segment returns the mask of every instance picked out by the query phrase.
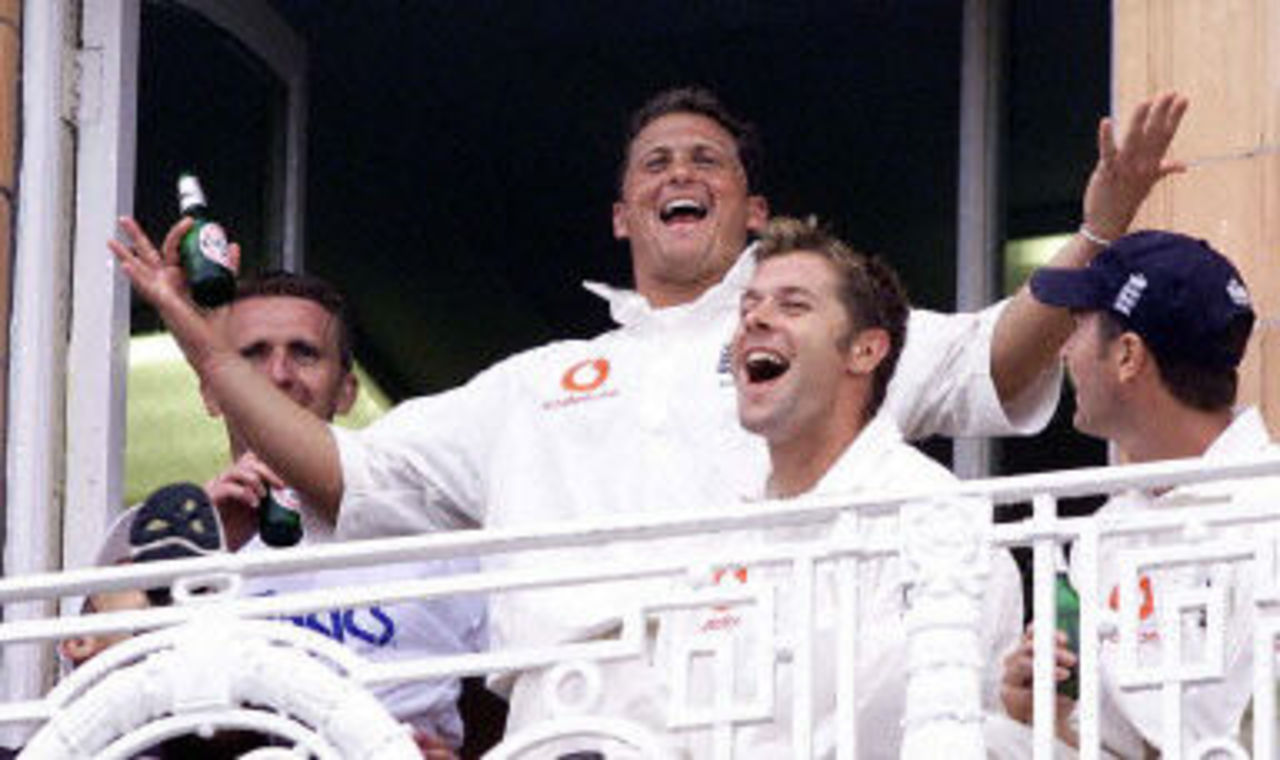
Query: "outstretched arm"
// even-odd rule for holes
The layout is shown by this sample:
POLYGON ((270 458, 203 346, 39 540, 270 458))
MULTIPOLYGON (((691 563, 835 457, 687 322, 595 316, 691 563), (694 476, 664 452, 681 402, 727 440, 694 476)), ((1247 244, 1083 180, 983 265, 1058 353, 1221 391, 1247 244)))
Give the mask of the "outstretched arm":
MULTIPOLYGON (((1187 99, 1172 92, 1142 102, 1134 109, 1118 144, 1111 118, 1101 120, 1098 133, 1098 161, 1092 172, 1083 199, 1083 226, 1046 265, 1054 267, 1085 267, 1103 247, 1097 240, 1113 241, 1124 234, 1154 185, 1165 176, 1186 170, 1182 163, 1166 159, 1167 151, 1188 106, 1187 99)), ((991 355, 991 373, 997 393, 1006 407, 1017 399, 1055 361, 1073 326, 1067 311, 1039 303, 1025 284, 1003 311, 994 328, 991 355)))
POLYGON ((185 218, 170 229, 159 251, 133 218, 121 218, 120 227, 130 244, 111 239, 107 244, 136 291, 157 310, 189 362, 213 397, 217 399, 221 411, 250 447, 267 465, 307 498, 309 503, 332 521, 343 491, 338 448, 326 424, 290 399, 250 366, 225 338, 220 323, 226 310, 206 314, 197 309, 189 298, 182 270, 178 263, 178 242, 193 222, 185 218))

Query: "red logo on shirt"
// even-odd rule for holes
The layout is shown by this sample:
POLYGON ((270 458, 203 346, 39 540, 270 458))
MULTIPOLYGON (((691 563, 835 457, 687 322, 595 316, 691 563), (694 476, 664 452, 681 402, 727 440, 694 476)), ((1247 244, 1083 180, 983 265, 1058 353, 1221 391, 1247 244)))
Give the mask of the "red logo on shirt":
POLYGON ((730 567, 720 567, 713 571, 712 576, 712 584, 718 585, 723 581, 726 575, 731 575, 738 580, 739 583, 746 583, 748 579, 748 569, 744 566, 730 567))
MULTIPOLYGON (((742 621, 741 616, 734 613, 729 605, 714 605, 698 627, 700 632, 705 633, 735 629, 742 621)), ((711 580, 712 585, 718 585, 727 580, 735 580, 742 585, 748 582, 748 568, 744 566, 720 567, 712 571, 711 580)))
MULTIPOLYGON (((1154 597, 1150 578, 1146 575, 1141 575, 1139 579, 1139 589, 1142 595, 1142 602, 1139 611, 1139 620, 1147 620, 1154 612, 1154 597)), ((1114 586, 1108 600, 1109 607, 1114 611, 1119 611, 1119 588, 1114 586)))
POLYGON ((564 371, 559 382, 560 386, 568 395, 542 402, 542 408, 549 411, 573 407, 582 403, 619 396, 618 388, 601 389, 610 376, 611 368, 610 362, 604 358, 592 358, 574 364, 564 371))
POLYGON ((609 378, 610 364, 606 359, 597 358, 583 361, 575 364, 565 371, 560 381, 563 389, 572 392, 590 392, 600 387, 609 378))

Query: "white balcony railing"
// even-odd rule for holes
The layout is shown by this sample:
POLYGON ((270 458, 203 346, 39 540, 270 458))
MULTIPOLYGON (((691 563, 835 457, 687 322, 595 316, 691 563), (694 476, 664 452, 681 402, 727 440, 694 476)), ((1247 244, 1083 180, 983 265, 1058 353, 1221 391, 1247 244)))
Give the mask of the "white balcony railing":
MULTIPOLYGON (((878 740, 855 731, 858 578, 879 558, 898 557, 916 585, 907 627, 905 757, 984 757, 975 633, 988 547, 1031 546, 1036 650, 1034 756, 1053 757, 1050 634, 1054 627, 1054 557, 1070 542, 1080 594, 1081 650, 1079 728, 1082 758, 1099 757, 1099 653, 1102 636, 1117 642, 1124 690, 1158 693, 1162 726, 1181 726, 1187 691, 1223 679, 1224 605, 1232 605, 1231 589, 1211 585, 1145 600, 1138 576, 1161 568, 1229 566, 1249 580, 1253 653, 1251 743, 1256 757, 1276 757, 1274 651, 1280 626, 1276 540, 1280 505, 1266 503, 1261 478, 1280 478, 1280 457, 1214 467, 1195 461, 1071 471, 967 482, 949 490, 879 495, 874 498, 806 498, 676 515, 658 514, 519 530, 457 532, 291 550, 110 567, 0 580, 0 603, 7 605, 0 640, 6 662, 76 634, 154 631, 120 643, 70 675, 44 697, 0 703, 0 723, 37 731, 25 757, 126 757, 164 737, 226 726, 271 731, 322 758, 415 757, 413 744, 368 694, 368 687, 420 679, 541 670, 548 684, 548 720, 508 734, 491 758, 547 757, 538 749, 554 737, 573 734, 604 737, 643 756, 664 757, 670 736, 704 736, 709 757, 734 757, 734 737, 768 717, 777 700, 787 700, 789 757, 855 757, 878 740), (461 595, 508 595, 555 588, 602 588, 614 588, 616 633, 582 641, 464 655, 372 663, 298 627, 260 620, 330 609, 461 595), (472 574, 254 598, 237 595, 245 577, 457 556, 502 557, 504 562, 472 574), (594 710, 612 665, 629 658, 650 663, 655 632, 669 657, 657 661, 671 696, 661 726, 594 710), (1056 503, 1063 498, 1249 479, 1231 503, 1201 498, 1167 509, 1106 519, 1059 517, 1056 503), (40 617, 41 601, 174 583, 175 606, 74 617, 40 617), (662 638, 671 622, 695 609, 738 609, 757 626, 747 644, 732 635, 695 643, 662 638), (1114 607, 1097 592, 1100 550, 1110 538, 1139 534, 1160 537, 1152 547, 1107 556, 1121 579, 1114 607), (1174 654, 1155 664, 1135 657, 1139 610, 1152 601, 1162 612, 1157 633, 1174 654), (834 579, 837 603, 831 619, 834 663, 815 645, 814 628, 823 612, 813 599, 823 579, 834 579), (856 531, 795 530, 897 514, 899 529, 872 542, 856 531), (522 563, 521 557, 621 543, 650 550, 626 553, 592 552, 579 561, 522 563), (818 672, 834 673, 834 706, 822 731, 812 688, 818 672), (1189 614, 1206 630, 1204 653, 1183 657, 1180 633, 1189 614), (692 556, 669 547, 686 538, 711 535, 724 550, 692 556), (1028 520, 991 524, 991 510, 1031 501, 1028 520), (718 571, 744 567, 755 574, 749 584, 711 584, 718 571), (711 694, 694 694, 692 670, 701 665, 710 675, 711 694), (774 542, 732 542, 727 536, 790 535, 774 542)), ((1246 756, 1236 736, 1198 737, 1194 748, 1174 729, 1160 739, 1165 757, 1246 756)))

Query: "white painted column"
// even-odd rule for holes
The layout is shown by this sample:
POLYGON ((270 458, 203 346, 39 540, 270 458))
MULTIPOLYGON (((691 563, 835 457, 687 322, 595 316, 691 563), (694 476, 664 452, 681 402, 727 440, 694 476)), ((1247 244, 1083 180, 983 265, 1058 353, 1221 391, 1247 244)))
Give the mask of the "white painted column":
POLYGON ((65 526, 63 536, 65 566, 81 566, 90 564, 112 518, 122 506, 126 421, 126 392, 129 328, 129 289, 104 246, 120 215, 132 212, 136 123, 139 0, 97 0, 84 6, 80 71, 75 206, 76 230, 74 244, 67 382, 67 442, 65 526))
MULTIPOLYGON (((956 310, 970 311, 982 308, 998 299, 997 248, 1001 242, 1001 211, 998 176, 1000 162, 1001 112, 1003 100, 1003 61, 1007 10, 1005 0, 966 0, 963 13, 959 141, 958 154, 956 310)), ((991 445, 987 439, 956 439, 953 468, 960 478, 982 477, 991 472, 991 445)))
MULTIPOLYGON (((17 203, 10 366, 6 510, 7 538, 4 550, 4 567, 7 577, 59 567, 64 391, 68 297, 72 128, 69 123, 72 42, 77 34, 71 24, 71 2, 26 3, 23 12, 22 139, 18 177, 20 193, 17 203)), ((43 694, 51 674, 52 652, 46 647, 6 647, 0 655, 0 698, 13 699, 43 694)), ((41 615, 41 603, 7 605, 3 611, 7 621, 41 615)), ((0 742, 13 742, 21 738, 4 735, 0 742)))

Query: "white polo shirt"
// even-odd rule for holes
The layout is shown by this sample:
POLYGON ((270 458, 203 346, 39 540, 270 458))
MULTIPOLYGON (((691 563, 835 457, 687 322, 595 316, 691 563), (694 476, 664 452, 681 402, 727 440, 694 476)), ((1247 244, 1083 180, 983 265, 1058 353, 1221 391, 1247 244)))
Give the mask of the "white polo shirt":
MULTIPOLYGON (((899 557, 891 557, 861 562, 857 599, 857 704, 855 708, 861 760, 900 757, 907 695, 908 657, 905 618, 910 607, 911 582, 899 557)), ((883 413, 871 420, 808 494, 859 497, 895 490, 949 486, 959 482, 952 473, 904 441, 883 413)), ((1021 631, 1023 609, 1021 578, 1009 552, 993 548, 980 609, 978 647, 985 666, 982 673, 982 705, 989 710, 997 707, 1003 655, 1016 644, 1021 631)), ((741 613, 730 609, 673 614, 664 619, 657 655, 663 668, 671 667, 673 636, 695 643, 698 636, 735 637, 733 651, 740 659, 735 671, 738 692, 751 694, 761 687, 751 679, 753 660, 762 644, 753 634, 758 624, 744 624, 741 613)), ((734 757, 782 758, 791 756, 793 679, 790 662, 777 667, 772 721, 739 728, 735 734, 734 757)), ((818 667, 812 672, 815 756, 834 757, 837 732, 835 666, 818 667)), ((828 565, 817 576, 813 641, 815 662, 832 662, 836 652, 836 615, 839 589, 828 565)), ((855 529, 851 515, 844 515, 832 525, 755 532, 746 536, 725 537, 724 546, 761 541, 815 540, 855 529)), ((900 520, 897 513, 861 517, 856 526, 859 537, 874 544, 893 545, 899 540, 900 520)), ((739 581, 790 586, 789 569, 740 570, 739 581)), ((709 736, 693 734, 684 740, 688 757, 710 757, 713 752, 709 736)), ((693 673, 689 691, 706 695, 715 693, 711 673, 704 670, 693 673)), ((780 634, 795 628, 783 596, 773 628, 780 634)))
MULTIPOLYGON (((341 537, 370 537, 484 525, 496 528, 553 524, 600 515, 715 509, 752 490, 768 467, 764 442, 739 427, 728 349, 738 317, 738 300, 755 267, 749 249, 722 281, 691 303, 655 310, 638 293, 588 286, 607 300, 619 327, 593 339, 553 343, 503 360, 458 389, 406 402, 360 432, 333 428, 341 459, 344 487, 338 530, 341 537)), ((1060 372, 1055 366, 1005 416, 989 374, 991 336, 1000 305, 975 314, 947 315, 917 310, 911 312, 907 341, 884 410, 909 439, 935 434, 987 435, 1034 432, 1045 424, 1057 402, 1060 372)), ((491 636, 496 647, 569 641, 596 632, 645 586, 637 583, 623 589, 614 584, 496 596, 491 603, 491 636)), ((598 546, 537 557, 536 562, 641 556, 654 550, 650 545, 598 546)), ((671 550, 698 552, 698 540, 671 543, 671 550)))
MULTIPOLYGON (((373 663, 484 651, 487 645, 486 603, 480 597, 438 599, 327 610, 289 617, 289 622, 327 637, 373 663)), ((394 565, 319 570, 287 575, 254 577, 246 580, 244 593, 253 597, 433 577, 473 571, 477 562, 467 559, 405 563, 394 565)), ((459 679, 434 679, 379 687, 371 690, 393 716, 457 747, 463 740, 463 725, 456 705, 462 689, 459 679)), ((301 546, 325 544, 334 541, 332 528, 304 507, 304 535, 301 546)), ((273 550, 256 535, 238 551, 256 552, 273 550)))
MULTIPOLYGON (((1202 589, 1213 586, 1226 590, 1223 681, 1187 687, 1183 701, 1182 726, 1185 750, 1200 739, 1237 736, 1244 711, 1252 696, 1253 631, 1252 564, 1221 563, 1166 569, 1140 576, 1138 593, 1140 601, 1136 658, 1139 665, 1157 666, 1163 658, 1159 627, 1159 598, 1177 589, 1202 589)), ((1142 756, 1145 744, 1159 748, 1163 739, 1161 690, 1125 691, 1116 680, 1120 664, 1118 635, 1102 639, 1099 650, 1100 683, 1099 728, 1104 747, 1123 756, 1142 756)), ((1096 513, 1099 519, 1189 505, 1209 497, 1233 503, 1280 503, 1280 479, 1266 478, 1180 486, 1158 496, 1147 493, 1131 492, 1113 497, 1096 513)), ((1243 409, 1201 456, 1210 463, 1263 455, 1274 447, 1258 409, 1243 409)), ((1099 548, 1098 591, 1104 614, 1110 614, 1117 597, 1119 557, 1134 550, 1157 547, 1171 540, 1158 534, 1134 534, 1102 540, 1099 548)), ((1183 624, 1183 651, 1196 658, 1204 652, 1206 640, 1204 622, 1188 618, 1183 624)), ((1256 526, 1245 526, 1206 538, 1247 537, 1256 532, 1256 526)))

